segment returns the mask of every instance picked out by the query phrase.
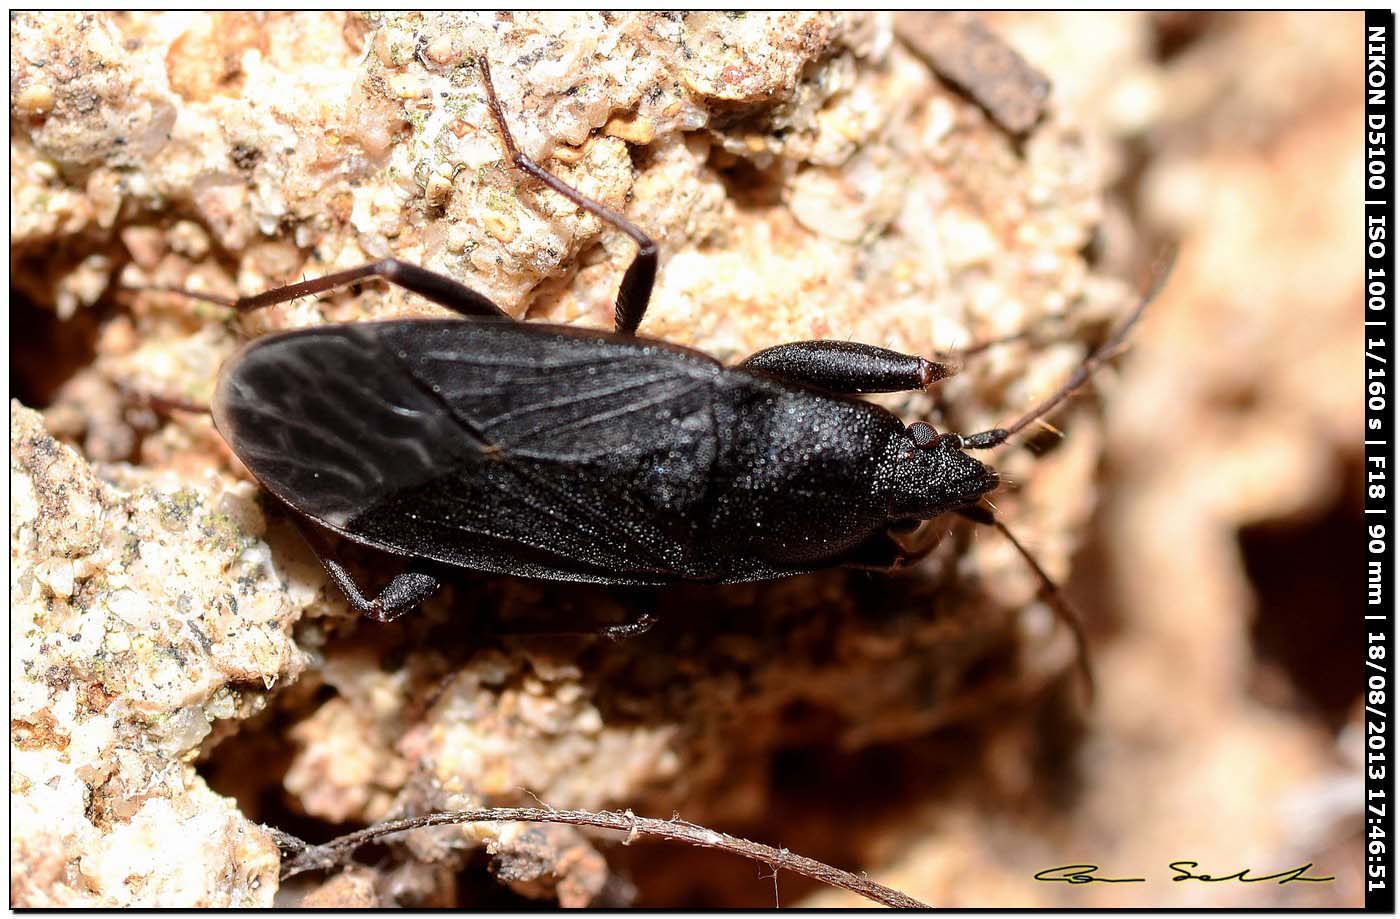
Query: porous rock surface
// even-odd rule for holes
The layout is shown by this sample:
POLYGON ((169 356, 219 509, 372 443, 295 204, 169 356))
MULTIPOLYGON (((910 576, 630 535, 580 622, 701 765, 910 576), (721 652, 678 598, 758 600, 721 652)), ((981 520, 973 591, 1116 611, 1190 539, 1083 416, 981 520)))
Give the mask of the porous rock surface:
POLYGON ((262 521, 248 485, 222 477, 197 488, 129 470, 123 483, 102 480, 71 448, 55 442, 36 413, 12 403, 10 484, 11 824, 13 906, 268 906, 277 886, 278 853, 273 841, 197 775, 192 760, 216 726, 258 712, 274 689, 300 675, 306 657, 290 639, 290 628, 316 593, 279 573, 266 543, 254 535, 262 521))

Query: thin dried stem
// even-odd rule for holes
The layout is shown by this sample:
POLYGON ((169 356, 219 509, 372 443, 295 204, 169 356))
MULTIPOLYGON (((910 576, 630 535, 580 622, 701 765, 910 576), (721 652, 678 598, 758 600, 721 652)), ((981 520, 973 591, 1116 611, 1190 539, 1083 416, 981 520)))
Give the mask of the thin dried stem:
POLYGON ((340 837, 323 844, 312 845, 278 830, 274 834, 284 855, 281 877, 285 879, 307 871, 329 869, 346 861, 360 845, 400 832, 427 827, 482 822, 537 822, 593 827, 627 833, 625 844, 642 835, 722 850, 769 865, 775 870, 786 870, 852 892, 891 908, 928 908, 927 904, 864 877, 790 852, 712 830, 675 818, 664 820, 636 816, 631 812, 568 810, 519 807, 497 807, 434 814, 388 821, 340 837))

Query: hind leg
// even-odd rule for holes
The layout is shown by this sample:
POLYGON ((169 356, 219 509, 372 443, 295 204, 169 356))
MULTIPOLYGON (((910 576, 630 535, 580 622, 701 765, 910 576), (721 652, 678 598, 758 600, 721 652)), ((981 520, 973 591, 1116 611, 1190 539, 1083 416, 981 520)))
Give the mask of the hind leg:
POLYGON ((621 215, 584 195, 543 168, 518 148, 510 131, 490 77, 489 63, 483 54, 477 60, 487 94, 489 107, 509 159, 514 167, 544 184, 576 205, 603 220, 630 237, 637 244, 637 254, 625 272, 615 301, 615 327, 619 333, 634 334, 645 315, 654 283, 658 260, 657 246, 652 238, 621 215))

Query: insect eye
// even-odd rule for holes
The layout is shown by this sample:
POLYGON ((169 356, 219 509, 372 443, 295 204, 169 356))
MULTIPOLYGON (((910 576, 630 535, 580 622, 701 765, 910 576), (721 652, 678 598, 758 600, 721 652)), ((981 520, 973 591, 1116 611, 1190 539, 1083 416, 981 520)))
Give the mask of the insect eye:
POLYGON ((938 437, 936 430, 925 421, 917 421, 908 426, 907 433, 912 439, 916 447, 925 449, 932 445, 938 437))

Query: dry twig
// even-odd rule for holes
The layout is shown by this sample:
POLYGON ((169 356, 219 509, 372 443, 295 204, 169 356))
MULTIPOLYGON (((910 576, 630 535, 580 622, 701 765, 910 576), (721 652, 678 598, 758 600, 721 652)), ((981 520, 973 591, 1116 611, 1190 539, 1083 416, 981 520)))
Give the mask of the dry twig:
POLYGON ((315 846, 279 830, 272 830, 284 855, 281 876, 285 879, 307 871, 332 868, 349 858, 358 846, 400 832, 434 826, 482 822, 540 822, 594 827, 628 833, 624 845, 640 834, 722 850, 767 864, 777 870, 787 870, 860 895, 887 906, 901 908, 929 908, 924 903, 867 878, 788 851, 718 832, 675 818, 664 820, 636 816, 630 811, 621 812, 609 811, 557 810, 545 808, 499 807, 427 815, 383 822, 315 846))

